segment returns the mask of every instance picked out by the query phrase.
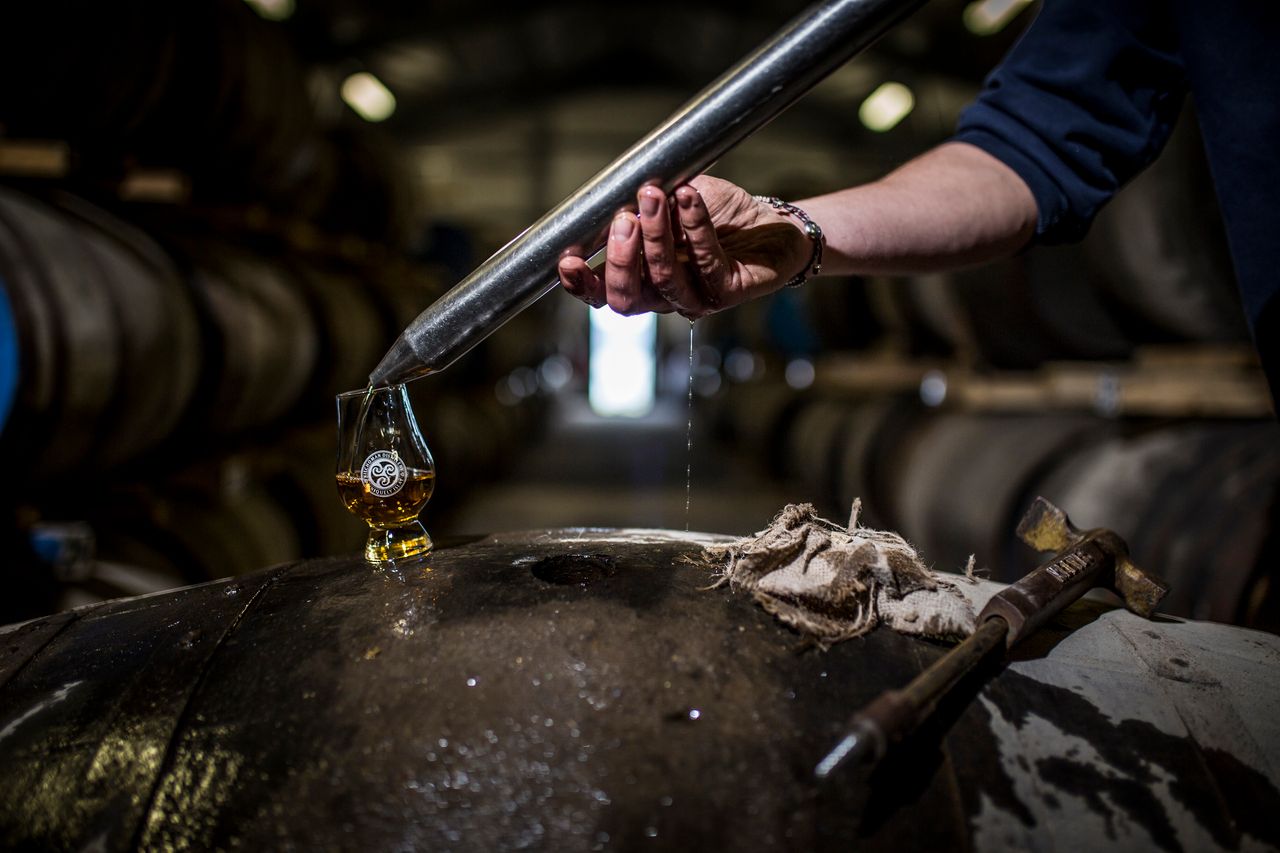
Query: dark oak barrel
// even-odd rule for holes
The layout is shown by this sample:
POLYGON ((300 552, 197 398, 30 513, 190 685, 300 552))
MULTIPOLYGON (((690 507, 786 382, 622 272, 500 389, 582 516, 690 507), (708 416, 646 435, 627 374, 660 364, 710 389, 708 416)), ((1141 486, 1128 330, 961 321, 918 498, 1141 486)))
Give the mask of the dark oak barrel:
POLYGON ((914 543, 929 562, 941 569, 958 572, 972 552, 981 566, 1005 568, 1009 546, 1020 548, 1012 534, 1019 518, 1034 495, 1027 492, 1033 476, 1059 459, 1070 456, 1074 447, 1107 425, 1089 416, 1057 415, 1010 416, 961 413, 922 412, 917 424, 894 437, 886 464, 893 473, 890 503, 892 526, 914 543))
POLYGON ((1012 581, 1034 567, 1036 558, 1013 534, 1019 516, 1036 495, 1048 497, 1082 527, 1107 526, 1124 537, 1136 562, 1173 584, 1163 609, 1174 615, 1269 627, 1261 613, 1274 597, 1277 502, 1280 498, 1280 431, 1273 422, 1192 420, 1171 422, 1115 422, 1081 415, 985 414, 916 410, 914 417, 880 424, 884 404, 852 412, 844 460, 847 500, 860 495, 873 514, 867 521, 901 531, 933 566, 955 572, 973 552, 978 566, 999 581, 1012 581), (877 444, 859 438, 859 423, 868 423, 881 434, 877 444))
POLYGON ((39 469, 43 477, 73 470, 101 470, 133 457, 166 438, 196 391, 202 343, 194 302, 171 262, 148 236, 89 203, 60 192, 54 198, 56 206, 10 190, 0 191, 0 276, 13 307, 19 356, 20 383, 13 419, 4 432, 4 452, 10 467, 39 469))
POLYGON ((849 505, 840 506, 837 500, 839 467, 838 460, 845 444, 857 406, 856 401, 817 398, 799 411, 786 434, 782 451, 789 476, 804 487, 806 500, 812 501, 824 515, 840 518, 847 515, 849 505))
POLYGON ((193 405, 192 421, 214 432, 228 433, 269 424, 293 411, 311 379, 320 352, 320 332, 300 286, 284 266, 226 243, 201 242, 182 247, 192 261, 191 284, 210 322, 209 334, 213 341, 208 351, 203 390, 193 405))
POLYGON ((92 254, 79 233, 50 208, 30 198, 6 191, 0 197, 0 228, 8 230, 15 250, 5 252, 5 271, 18 322, 23 380, 20 385, 19 412, 31 414, 31 434, 37 438, 36 454, 48 449, 41 457, 42 467, 67 468, 88 456, 96 442, 96 429, 120 374, 121 335, 108 288, 94 271, 92 254))
POLYGON ((902 434, 909 431, 926 413, 917 394, 900 394, 866 402, 850 413, 850 423, 843 446, 838 449, 838 504, 843 510, 849 508, 856 498, 862 502, 862 517, 864 525, 882 528, 892 527, 889 517, 893 504, 899 473, 892 450, 902 434))
POLYGON ((384 304, 381 291, 340 267, 326 268, 314 263, 297 261, 289 264, 293 280, 304 296, 314 316, 320 343, 315 367, 301 399, 304 405, 309 402, 318 420, 331 418, 334 395, 366 385, 370 365, 375 365, 403 327, 393 327, 392 308, 384 304))
MULTIPOLYGON (((253 455, 256 475, 276 504, 287 514, 303 555, 333 554, 355 551, 363 547, 368 530, 364 522, 348 512, 338 496, 334 476, 335 454, 335 432, 331 424, 326 424, 293 432, 281 444, 260 448, 253 455)), ((423 515, 424 523, 430 523, 436 505, 433 501, 423 515)), ((429 443, 434 452, 435 444, 429 443)))
POLYGON ((717 431, 730 436, 732 440, 774 476, 783 476, 788 466, 784 451, 787 434, 795 418, 810 400, 811 394, 799 392, 783 383, 771 380, 764 381, 731 382, 719 399, 715 418, 717 431))
MULTIPOLYGON (((96 262, 94 270, 85 272, 99 276, 111 297, 121 340, 121 372, 95 452, 96 464, 104 468, 130 459, 168 438, 195 392, 201 367, 202 344, 195 302, 174 262, 148 234, 86 201, 63 191, 52 198, 62 214, 73 222, 96 262)), ((98 357, 94 352, 75 352, 79 359, 98 357)), ((67 342, 74 353, 75 343, 67 342)))
MULTIPOLYGON (((303 555, 297 508, 282 501, 276 492, 257 482, 256 473, 233 461, 224 467, 222 482, 168 482, 107 492, 97 505, 88 507, 88 516, 97 532, 97 550, 102 559, 143 568, 190 584, 228 575, 246 575, 266 565, 297 559, 303 555)), ((330 499, 337 503, 331 474, 327 479, 330 499)))
MULTIPOLYGON (((1226 622, 1250 622, 1253 586, 1263 578, 1276 579, 1276 565, 1270 554, 1278 535, 1274 521, 1280 505, 1280 430, 1274 422, 1241 422, 1187 421, 1096 437, 1055 462, 1031 488, 1061 506, 1082 526, 1106 524, 1124 536, 1135 558, 1170 582, 1174 588, 1164 606, 1169 612, 1226 622)), ((1011 572, 1028 567, 1025 559, 1009 566, 1011 572)))
POLYGON ((840 735, 849 713, 884 688, 902 684, 944 651, 941 646, 881 630, 823 653, 807 648, 741 592, 707 588, 708 572, 685 562, 708 537, 670 532, 573 529, 496 535, 439 547, 427 561, 380 573, 351 556, 291 564, 239 578, 65 613, 0 631, 0 846, 25 849, 679 850, 1018 849, 1232 849, 1280 845, 1280 723, 1273 712, 1280 698, 1280 638, 1241 629, 1169 619, 1146 621, 1095 602, 1074 607, 983 684, 966 684, 929 725, 874 772, 855 768, 820 788, 811 768, 840 735))

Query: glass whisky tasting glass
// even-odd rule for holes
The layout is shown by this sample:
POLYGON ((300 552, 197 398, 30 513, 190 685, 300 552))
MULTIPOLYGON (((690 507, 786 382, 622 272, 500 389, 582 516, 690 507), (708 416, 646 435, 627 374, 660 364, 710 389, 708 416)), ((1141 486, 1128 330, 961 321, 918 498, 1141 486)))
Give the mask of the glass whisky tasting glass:
POLYGON ((337 396, 338 440, 336 480, 339 496, 348 510, 365 521, 371 529, 365 548, 365 558, 375 564, 429 553, 433 542, 418 517, 433 492, 435 471, 433 459, 416 423, 404 384, 349 392, 337 396))

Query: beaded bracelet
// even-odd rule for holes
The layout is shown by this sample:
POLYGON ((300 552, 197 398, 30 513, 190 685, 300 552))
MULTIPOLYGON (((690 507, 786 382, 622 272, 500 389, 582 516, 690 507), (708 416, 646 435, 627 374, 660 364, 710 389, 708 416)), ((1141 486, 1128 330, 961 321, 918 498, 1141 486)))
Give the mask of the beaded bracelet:
POLYGON ((824 242, 824 236, 821 228, 805 211, 795 205, 776 197, 756 195, 755 200, 769 204, 781 212, 793 216, 803 224, 805 234, 813 242, 813 250, 808 265, 799 273, 786 283, 785 287, 798 287, 805 283, 809 277, 819 275, 821 271, 824 242))

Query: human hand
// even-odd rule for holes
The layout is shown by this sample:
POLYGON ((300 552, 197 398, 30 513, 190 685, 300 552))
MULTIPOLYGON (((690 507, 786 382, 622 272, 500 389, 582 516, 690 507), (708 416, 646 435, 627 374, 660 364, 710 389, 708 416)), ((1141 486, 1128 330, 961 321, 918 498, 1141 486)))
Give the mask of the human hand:
POLYGON ((730 182, 703 175, 674 190, 674 207, 659 187, 646 185, 637 194, 638 215, 629 209, 618 212, 608 230, 605 265, 597 273, 588 266, 583 246, 564 252, 557 268, 566 291, 595 308, 607 305, 621 315, 676 312, 692 320, 775 291, 809 265, 813 246, 799 223, 730 182))

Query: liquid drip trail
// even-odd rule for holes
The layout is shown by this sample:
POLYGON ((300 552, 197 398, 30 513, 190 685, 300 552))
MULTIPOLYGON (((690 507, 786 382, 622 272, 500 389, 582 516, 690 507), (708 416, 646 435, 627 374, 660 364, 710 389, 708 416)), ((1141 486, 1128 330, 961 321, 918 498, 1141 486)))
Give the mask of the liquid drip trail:
POLYGON ((686 494, 685 517, 685 531, 688 532, 690 528, 691 489, 692 447, 692 414, 693 392, 694 362, 694 321, 690 320, 687 406, 686 455, 686 494))
POLYGON ((352 456, 353 464, 358 471, 359 464, 354 457, 363 446, 363 432, 375 391, 371 381, 366 390, 358 412, 352 456))

